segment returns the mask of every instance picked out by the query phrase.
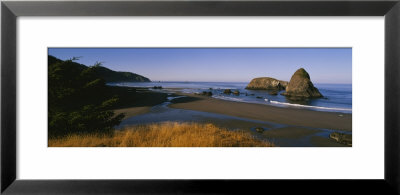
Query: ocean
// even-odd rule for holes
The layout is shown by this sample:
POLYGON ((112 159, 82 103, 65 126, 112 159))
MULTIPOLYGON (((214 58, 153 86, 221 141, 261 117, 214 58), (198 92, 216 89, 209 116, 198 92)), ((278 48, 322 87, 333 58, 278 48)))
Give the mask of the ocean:
POLYGON ((352 113, 352 84, 314 84, 319 90, 324 97, 323 98, 311 99, 300 101, 296 101, 290 100, 280 94, 282 91, 276 95, 271 95, 265 90, 247 90, 245 88, 249 82, 121 82, 119 83, 108 83, 108 85, 116 86, 139 87, 146 87, 152 90, 169 93, 177 92, 194 94, 192 93, 212 92, 212 97, 214 98, 232 101, 262 104, 283 107, 290 107, 294 108, 333 112, 352 113), (241 93, 239 95, 231 94, 225 94, 222 92, 226 89, 230 89, 233 91, 237 90, 241 93), (155 86, 162 86, 162 89, 151 89, 155 86))

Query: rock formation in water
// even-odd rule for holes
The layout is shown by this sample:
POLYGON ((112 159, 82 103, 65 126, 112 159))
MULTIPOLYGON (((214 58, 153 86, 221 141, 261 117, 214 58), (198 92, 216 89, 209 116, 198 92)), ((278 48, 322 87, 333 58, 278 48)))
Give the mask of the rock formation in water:
POLYGON ((287 85, 286 90, 282 95, 284 95, 290 98, 316 98, 323 97, 323 96, 319 91, 318 89, 314 87, 313 83, 311 82, 309 74, 302 68, 299 68, 293 75, 290 80, 289 84, 287 85))
POLYGON ((233 92, 229 89, 225 89, 223 93, 227 94, 231 94, 233 92))
POLYGON ((236 90, 232 92, 234 95, 240 95, 240 91, 236 90))
POLYGON ((261 78, 256 78, 252 79, 250 83, 247 85, 246 89, 257 90, 284 90, 288 84, 289 83, 285 81, 281 81, 273 78, 267 77, 259 77, 261 78))

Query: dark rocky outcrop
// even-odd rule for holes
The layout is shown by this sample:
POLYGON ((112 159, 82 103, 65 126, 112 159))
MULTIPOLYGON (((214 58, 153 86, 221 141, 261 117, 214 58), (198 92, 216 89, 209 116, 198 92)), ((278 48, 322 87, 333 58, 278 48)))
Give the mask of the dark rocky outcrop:
POLYGON ((213 95, 212 92, 203 91, 201 94, 201 95, 208 96, 212 96, 213 95))
POLYGON ((236 90, 232 92, 234 93, 232 94, 236 95, 240 95, 240 92, 237 90, 236 90))
POLYGON ((223 93, 227 94, 231 94, 233 92, 229 89, 225 89, 223 93))
POLYGON ((256 132, 260 133, 264 132, 265 129, 262 127, 257 127, 255 128, 256 132))
POLYGON ((278 91, 276 90, 271 91, 267 92, 271 95, 278 95, 278 91))
POLYGON ((302 98, 316 98, 323 97, 323 96, 319 91, 318 89, 314 87, 313 83, 311 82, 309 74, 302 68, 300 68, 295 72, 291 78, 289 83, 286 88, 286 91, 281 94, 290 98, 297 98, 295 99, 302 98))
POLYGON ((256 78, 252 79, 250 83, 247 85, 246 89, 255 90, 284 90, 288 84, 288 82, 279 80, 273 78, 267 77, 259 77, 261 78, 256 78))
POLYGON ((352 146, 352 136, 351 134, 347 134, 335 132, 334 132, 329 135, 330 138, 335 140, 336 142, 350 146, 352 146))

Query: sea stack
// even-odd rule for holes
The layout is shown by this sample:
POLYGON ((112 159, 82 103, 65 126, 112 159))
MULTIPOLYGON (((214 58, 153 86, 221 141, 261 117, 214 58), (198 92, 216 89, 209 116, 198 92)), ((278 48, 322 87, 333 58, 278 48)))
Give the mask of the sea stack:
POLYGON ((284 90, 288 84, 289 83, 285 81, 281 81, 273 78, 267 77, 259 77, 261 78, 256 78, 252 79, 250 83, 247 85, 246 89, 255 90, 284 90))
POLYGON ((289 83, 286 88, 286 91, 281 95, 284 95, 290 98, 316 98, 323 97, 323 96, 319 91, 318 89, 314 87, 313 83, 311 82, 309 74, 307 73, 305 69, 301 68, 295 72, 291 78, 289 83))

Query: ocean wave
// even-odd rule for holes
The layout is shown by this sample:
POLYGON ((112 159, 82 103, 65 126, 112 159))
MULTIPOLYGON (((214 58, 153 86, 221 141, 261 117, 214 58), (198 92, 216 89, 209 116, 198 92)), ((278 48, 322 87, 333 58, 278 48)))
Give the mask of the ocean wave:
MULTIPOLYGON (((343 111, 350 112, 353 110, 350 108, 337 108, 327 107, 315 106, 296 104, 288 103, 270 100, 268 99, 263 99, 267 102, 272 104, 288 106, 296 107, 301 108, 306 108, 315 109, 326 110, 339 111, 343 111)), ((244 100, 240 98, 230 97, 215 95, 211 96, 214 98, 231 101, 240 102, 256 103, 258 102, 248 101, 244 100)), ((259 102, 258 104, 260 104, 259 102)))
POLYGON ((186 96, 176 96, 172 97, 167 97, 167 100, 170 101, 174 99, 185 97, 188 97, 186 96))
POLYGON ((232 101, 241 102, 246 102, 244 100, 239 98, 230 97, 222 96, 214 95, 211 97, 219 99, 232 101))
POLYGON ((352 109, 346 108, 333 108, 329 107, 313 106, 307 105, 295 104, 282 102, 269 100, 267 99, 264 100, 273 104, 276 104, 290 106, 296 107, 309 108, 319 109, 328 110, 346 111, 352 111, 352 109))

